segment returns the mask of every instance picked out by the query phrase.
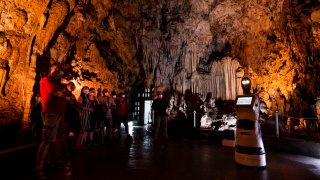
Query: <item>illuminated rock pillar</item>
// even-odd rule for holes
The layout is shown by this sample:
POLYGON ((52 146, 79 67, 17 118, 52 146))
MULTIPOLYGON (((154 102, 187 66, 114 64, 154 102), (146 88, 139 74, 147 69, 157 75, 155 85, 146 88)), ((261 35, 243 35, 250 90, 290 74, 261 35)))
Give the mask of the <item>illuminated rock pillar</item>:
POLYGON ((36 54, 32 54, 30 64, 30 68, 29 66, 28 71, 24 72, 26 73, 25 80, 23 81, 22 90, 24 99, 23 100, 24 106, 22 122, 22 125, 27 126, 29 122, 30 118, 31 108, 31 101, 33 94, 33 89, 35 81, 36 71, 36 64, 37 56, 36 54))
POLYGON ((7 70, 5 62, 0 62, 1 63, 0 66, 0 94, 2 94, 2 91, 4 87, 5 81, 6 83, 7 75, 7 70))

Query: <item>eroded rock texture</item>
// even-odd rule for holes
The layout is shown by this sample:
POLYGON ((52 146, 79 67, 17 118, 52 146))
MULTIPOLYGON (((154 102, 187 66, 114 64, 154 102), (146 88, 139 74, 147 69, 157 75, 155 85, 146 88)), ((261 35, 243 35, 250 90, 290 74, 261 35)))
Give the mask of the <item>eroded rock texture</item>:
POLYGON ((179 0, 33 0, 8 0, 0 2, 0 56, 1 60, 0 80, 1 84, 0 107, 0 124, 4 124, 17 120, 28 120, 30 112, 39 93, 39 81, 46 73, 50 64, 62 63, 68 77, 76 82, 79 90, 83 84, 97 88, 104 87, 117 92, 124 91, 130 94, 144 87, 156 88, 160 87, 166 91, 184 94, 187 90, 201 94, 212 93, 213 97, 231 101, 237 95, 242 93, 239 84, 239 79, 244 76, 249 76, 253 83, 252 92, 257 92, 266 103, 271 113, 278 108, 281 115, 298 116, 312 116, 312 110, 316 97, 320 95, 320 63, 319 59, 320 47, 320 3, 316 0, 300 1, 296 0, 179 0))

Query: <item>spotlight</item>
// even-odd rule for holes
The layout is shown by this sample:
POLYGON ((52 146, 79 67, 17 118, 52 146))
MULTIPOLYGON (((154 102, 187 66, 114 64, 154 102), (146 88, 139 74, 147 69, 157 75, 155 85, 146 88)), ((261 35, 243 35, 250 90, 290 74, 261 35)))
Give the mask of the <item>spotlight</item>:
POLYGON ((244 95, 248 95, 250 94, 251 86, 251 81, 249 77, 243 77, 241 81, 241 85, 243 90, 244 95))

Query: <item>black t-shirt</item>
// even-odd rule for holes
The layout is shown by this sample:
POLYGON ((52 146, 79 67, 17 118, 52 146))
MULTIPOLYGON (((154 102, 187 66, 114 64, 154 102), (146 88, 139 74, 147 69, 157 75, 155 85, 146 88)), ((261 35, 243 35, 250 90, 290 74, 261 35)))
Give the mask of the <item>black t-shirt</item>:
POLYGON ((158 98, 154 100, 152 106, 153 111, 154 109, 154 114, 155 116, 166 115, 167 103, 166 99, 164 98, 158 98))

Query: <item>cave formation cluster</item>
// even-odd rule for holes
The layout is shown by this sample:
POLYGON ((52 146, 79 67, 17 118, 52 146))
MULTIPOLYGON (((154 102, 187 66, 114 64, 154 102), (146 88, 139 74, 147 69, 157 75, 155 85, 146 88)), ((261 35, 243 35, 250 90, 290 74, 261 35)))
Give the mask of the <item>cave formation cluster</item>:
POLYGON ((0 91, 0 124, 6 124, 18 120, 27 120, 39 94, 39 84, 41 77, 45 76, 50 64, 61 63, 68 78, 77 83, 77 93, 83 85, 98 88, 105 88, 118 92, 125 92, 132 95, 140 89, 161 87, 165 92, 184 94, 188 91, 200 94, 212 93, 213 97, 225 100, 234 100, 235 96, 242 93, 238 82, 241 77, 248 76, 252 81, 252 92, 257 93, 266 104, 270 113, 279 110, 280 115, 300 117, 312 115, 315 100, 320 94, 320 2, 316 0, 275 0, 141 0, 8 0, 0 2, 0 91))

